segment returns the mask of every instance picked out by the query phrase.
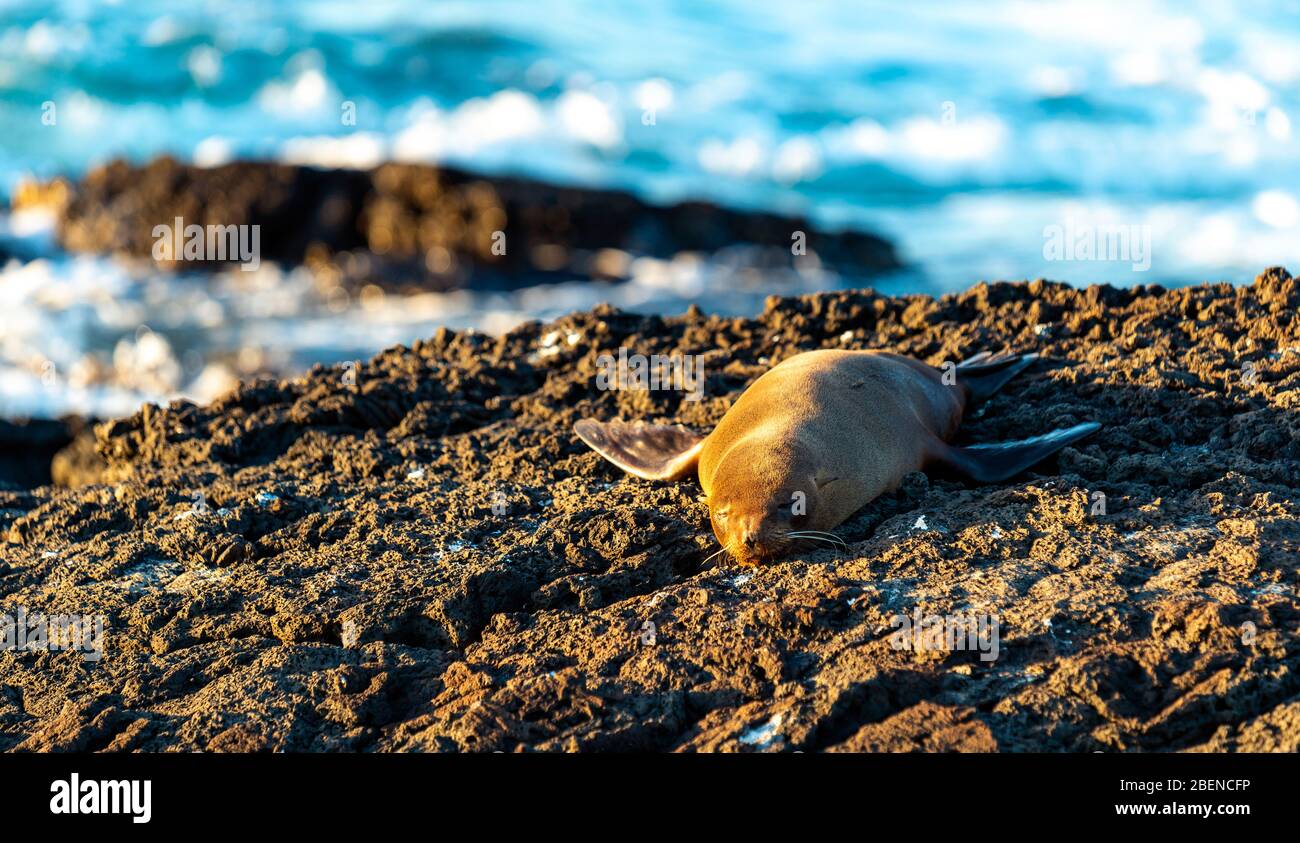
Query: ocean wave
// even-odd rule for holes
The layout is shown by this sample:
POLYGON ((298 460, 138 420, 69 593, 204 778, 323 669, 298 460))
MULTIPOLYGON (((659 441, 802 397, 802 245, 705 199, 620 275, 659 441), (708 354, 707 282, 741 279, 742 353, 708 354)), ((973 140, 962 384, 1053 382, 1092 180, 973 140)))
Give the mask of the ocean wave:
POLYGON ((326 6, 233 3, 221 18, 148 0, 108 12, 64 1, 16 4, 0 37, 0 117, 17 130, 0 154, 0 178, 11 187, 24 172, 74 171, 121 153, 140 159, 165 151, 199 161, 254 157, 365 167, 385 158, 432 161, 629 188, 651 197, 703 196, 758 207, 802 205, 815 212, 824 199, 865 209, 938 201, 936 194, 1008 189, 1075 195, 1125 188, 1164 202, 1221 193, 1223 203, 1247 203, 1255 193, 1300 181, 1300 153, 1291 142, 1291 124, 1300 110, 1300 24, 1283 4, 1259 3, 1249 16, 1228 16, 1216 2, 996 4, 827 5, 795 17, 778 2, 681 11, 667 27, 648 4, 536 8, 523 2, 449 3, 432 10, 411 2, 380 2, 350 27, 326 6), (59 107, 57 127, 33 119, 46 101, 59 107))

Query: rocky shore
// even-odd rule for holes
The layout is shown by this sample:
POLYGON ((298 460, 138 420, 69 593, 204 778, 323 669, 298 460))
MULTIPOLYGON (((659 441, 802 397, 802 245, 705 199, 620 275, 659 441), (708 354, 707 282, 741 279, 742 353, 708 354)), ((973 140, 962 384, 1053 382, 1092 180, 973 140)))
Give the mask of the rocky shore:
MULTIPOLYGON (((660 317, 597 309, 494 337, 443 330, 411 347, 393 347, 353 370, 318 368, 295 380, 251 382, 207 407, 179 403, 103 424, 62 473, 64 486, 0 492, 0 607, 104 618, 104 658, 73 652, 0 653, 0 748, 7 750, 337 750, 392 751, 712 750, 1295 751, 1300 748, 1300 525, 1300 283, 1275 267, 1248 285, 1076 289, 1053 282, 979 285, 957 295, 888 297, 865 290, 772 300, 758 318, 660 317), (887 348, 938 364, 988 348, 1039 352, 1043 357, 964 426, 964 442, 1007 440, 1094 419, 1104 430, 1028 476, 984 487, 916 474, 837 530, 848 545, 754 569, 701 564, 716 548, 696 483, 654 484, 627 478, 576 441, 570 426, 582 416, 667 419, 707 429, 753 379, 785 356, 816 347, 887 348), (672 392, 598 391, 595 358, 623 347, 644 353, 704 355, 707 384, 703 402, 672 392), (998 655, 896 647, 898 617, 985 615, 998 620, 998 655)), ((373 230, 344 223, 424 201, 397 188, 363 201, 378 172, 314 207, 346 209, 316 222, 374 246, 373 230)), ((74 209, 62 232, 69 245, 100 246, 97 217, 74 209)), ((310 177, 281 167, 241 203, 275 219, 275 180, 310 177)), ((134 195, 124 171, 108 168, 99 197, 134 195)), ((612 222, 632 237, 640 230, 635 213, 612 222)), ((516 222, 524 240, 550 223, 516 222)), ((580 250, 579 225, 562 242, 580 250)), ((427 248, 395 238, 390 250, 427 248)), ((148 214, 178 211, 161 199, 148 214)))
POLYGON ((205 169, 162 157, 138 166, 119 160, 92 170, 74 183, 62 180, 22 190, 15 201, 55 203, 59 213, 57 240, 67 250, 153 258, 156 227, 182 219, 186 226, 260 226, 260 259, 291 266, 305 265, 324 284, 350 289, 372 284, 389 291, 511 288, 571 277, 622 280, 634 256, 667 257, 682 253, 717 254, 731 250, 734 259, 761 269, 788 267, 805 257, 847 278, 868 279, 901 266, 890 242, 868 233, 819 231, 804 218, 734 210, 699 201, 658 207, 625 192, 560 186, 525 178, 485 176, 448 167, 392 163, 369 170, 328 170, 274 163, 238 162, 205 169))

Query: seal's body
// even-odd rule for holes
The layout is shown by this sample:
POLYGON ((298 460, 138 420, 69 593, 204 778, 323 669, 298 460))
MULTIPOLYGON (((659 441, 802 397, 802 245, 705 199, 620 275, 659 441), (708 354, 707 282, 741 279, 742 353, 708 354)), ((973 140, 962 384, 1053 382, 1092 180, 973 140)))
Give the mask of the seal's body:
POLYGON ((917 361, 885 352, 821 350, 797 354, 761 376, 743 393, 708 437, 677 426, 580 421, 575 428, 580 437, 604 456, 631 473, 651 479, 678 479, 696 470, 707 499, 715 533, 725 549, 743 565, 781 555, 800 542, 839 542, 828 532, 874 498, 897 487, 907 474, 936 464, 984 481, 1006 479, 1099 427, 1090 423, 1012 444, 958 448, 949 444, 970 402, 985 398, 1035 359, 1033 355, 977 356, 946 374, 917 361))
POLYGON ((704 442, 698 469, 701 484, 714 510, 749 499, 798 504, 794 492, 818 496, 817 506, 805 509, 810 515, 806 526, 820 530, 832 529, 874 498, 897 487, 902 478, 924 466, 935 445, 956 432, 965 402, 962 391, 942 385, 939 371, 906 358, 884 353, 825 350, 799 354, 767 372, 749 387, 704 442))

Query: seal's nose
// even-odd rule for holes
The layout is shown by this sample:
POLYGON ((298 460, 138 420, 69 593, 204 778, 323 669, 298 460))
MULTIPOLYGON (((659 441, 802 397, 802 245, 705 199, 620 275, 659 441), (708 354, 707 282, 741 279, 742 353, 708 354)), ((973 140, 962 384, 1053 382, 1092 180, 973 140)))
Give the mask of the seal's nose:
POLYGON ((757 532, 750 528, 745 528, 743 531, 741 540, 743 545, 749 549, 753 549, 757 542, 757 532))

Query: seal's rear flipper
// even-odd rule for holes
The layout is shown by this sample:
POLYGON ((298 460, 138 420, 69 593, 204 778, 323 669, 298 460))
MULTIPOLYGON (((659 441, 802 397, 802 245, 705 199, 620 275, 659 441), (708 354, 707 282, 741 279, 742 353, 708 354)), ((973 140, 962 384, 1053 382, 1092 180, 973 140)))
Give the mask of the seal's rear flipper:
POLYGON ((967 387, 974 403, 982 403, 1018 374, 1034 362, 1039 355, 1031 353, 1022 355, 1005 353, 992 356, 986 351, 977 354, 956 366, 958 381, 967 387))
POLYGON ((997 482, 1013 477, 1063 448, 1093 433, 1101 427, 1099 423, 1089 422, 1028 439, 1013 442, 963 447, 946 446, 935 458, 938 463, 979 482, 997 482))
POLYGON ((695 470, 706 437, 680 425, 654 425, 641 422, 628 423, 617 421, 603 423, 585 418, 574 425, 575 433, 594 450, 626 472, 645 479, 658 480, 677 480, 689 475, 695 470))

